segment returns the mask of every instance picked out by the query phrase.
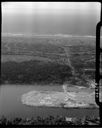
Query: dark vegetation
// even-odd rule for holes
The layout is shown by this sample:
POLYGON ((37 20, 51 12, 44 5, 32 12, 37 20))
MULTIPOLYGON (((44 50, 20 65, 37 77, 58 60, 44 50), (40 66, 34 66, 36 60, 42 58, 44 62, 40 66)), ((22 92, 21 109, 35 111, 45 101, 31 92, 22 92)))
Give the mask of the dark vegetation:
POLYGON ((70 79, 71 75, 72 77, 71 70, 68 66, 60 65, 53 63, 42 63, 39 61, 30 61, 26 62, 22 62, 20 63, 14 62, 10 62, 2 63, 1 68, 1 73, 2 71, 1 77, 2 77, 1 81, 2 83, 6 81, 6 82, 8 81, 10 83, 30 84, 33 84, 35 82, 40 83, 38 82, 43 83, 43 82, 46 83, 63 83, 66 77, 67 79, 68 75, 70 79))
POLYGON ((2 45, 1 54, 2 52, 1 61, 2 61, 1 66, 1 82, 2 84, 6 84, 10 83, 11 84, 29 84, 40 83, 44 84, 53 83, 63 84, 63 83, 67 82, 71 84, 75 84, 79 85, 88 86, 87 83, 88 80, 94 80, 95 74, 95 39, 87 38, 88 37, 80 38, 70 38, 46 37, 16 37, 10 36, 12 37, 3 36, 2 39, 2 45), (31 59, 29 61, 28 59, 30 55, 31 59), (73 75, 72 70, 74 70, 74 74, 73 75))
POLYGON ((98 118, 92 117, 93 118, 87 117, 87 116, 80 119, 78 118, 73 118, 70 120, 66 119, 66 118, 61 116, 57 116, 55 117, 51 116, 44 118, 38 116, 36 119, 32 118, 26 118, 24 119, 20 118, 16 118, 12 120, 9 120, 3 116, 2 116, 0 120, 0 125, 4 126, 7 125, 64 125, 68 126, 75 125, 82 125, 80 126, 85 125, 99 125, 99 118, 97 117, 98 118))

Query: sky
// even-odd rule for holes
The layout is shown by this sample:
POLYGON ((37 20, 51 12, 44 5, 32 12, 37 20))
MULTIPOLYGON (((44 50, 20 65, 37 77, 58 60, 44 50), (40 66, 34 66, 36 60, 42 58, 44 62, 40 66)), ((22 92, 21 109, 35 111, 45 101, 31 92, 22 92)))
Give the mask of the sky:
POLYGON ((75 35, 95 35, 96 28, 96 24, 99 22, 100 18, 100 3, 96 2, 2 2, 2 33, 29 34, 50 34, 54 35, 56 34, 75 35))

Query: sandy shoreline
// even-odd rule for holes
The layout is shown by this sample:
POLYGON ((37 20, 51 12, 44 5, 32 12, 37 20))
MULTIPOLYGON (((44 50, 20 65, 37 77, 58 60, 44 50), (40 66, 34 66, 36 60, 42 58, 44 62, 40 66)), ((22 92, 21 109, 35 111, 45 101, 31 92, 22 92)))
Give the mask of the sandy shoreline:
POLYGON ((30 106, 40 106, 55 107, 72 108, 96 108, 98 107, 95 102, 95 94, 93 89, 80 89, 79 91, 79 89, 75 91, 75 89, 73 86, 73 90, 71 87, 71 91, 66 93, 62 92, 52 91, 31 91, 22 95, 21 100, 23 104, 30 106))

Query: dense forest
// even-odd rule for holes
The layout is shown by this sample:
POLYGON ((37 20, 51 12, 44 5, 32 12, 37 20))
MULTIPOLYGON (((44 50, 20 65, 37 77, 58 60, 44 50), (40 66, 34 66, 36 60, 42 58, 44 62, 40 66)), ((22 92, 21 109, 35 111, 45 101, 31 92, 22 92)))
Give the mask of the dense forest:
POLYGON ((19 63, 15 62, 10 62, 2 63, 1 68, 1 79, 2 77, 1 82, 4 83, 6 82, 11 83, 15 83, 15 84, 17 83, 32 84, 36 82, 40 83, 41 82, 48 83, 52 82, 53 83, 62 83, 66 80, 64 79, 70 79, 71 75, 72 76, 70 67, 62 65, 55 64, 53 63, 42 63, 39 61, 29 61, 27 62, 23 62, 19 63))

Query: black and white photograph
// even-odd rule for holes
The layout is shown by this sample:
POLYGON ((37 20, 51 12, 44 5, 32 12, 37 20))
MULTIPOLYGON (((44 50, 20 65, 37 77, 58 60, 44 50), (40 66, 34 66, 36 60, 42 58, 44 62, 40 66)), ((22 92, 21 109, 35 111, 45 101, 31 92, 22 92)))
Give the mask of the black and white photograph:
MULTIPOLYGON (((13 125, 41 125, 58 125, 62 126, 85 125, 100 125, 100 120, 99 107, 95 100, 95 90, 96 84, 95 80, 95 76, 96 46, 96 27, 100 19, 101 7, 101 3, 97 2, 22 2, 2 2, 1 5, 1 68, 0 101, 0 125, 6 125, 4 126, 13 125)), ((102 86, 100 89, 100 102, 102 102, 102 86)), ((100 72, 102 72, 102 54, 100 57, 100 63, 101 65, 100 72)), ((100 46, 102 46, 102 35, 100 38, 100 46)), ((100 84, 102 85, 102 80, 100 80, 100 84)))

